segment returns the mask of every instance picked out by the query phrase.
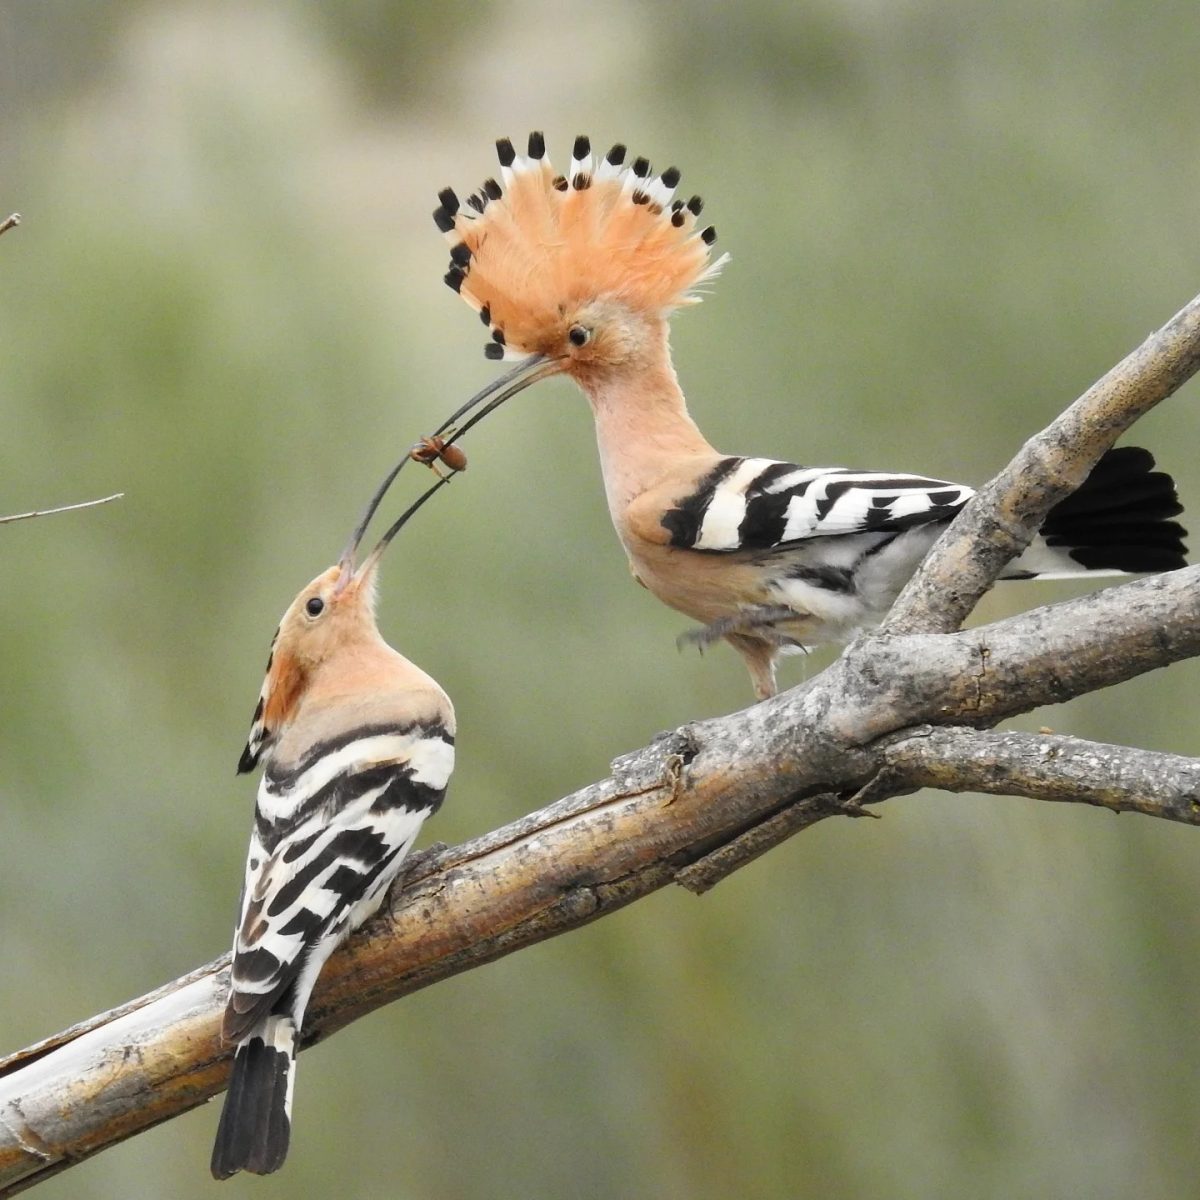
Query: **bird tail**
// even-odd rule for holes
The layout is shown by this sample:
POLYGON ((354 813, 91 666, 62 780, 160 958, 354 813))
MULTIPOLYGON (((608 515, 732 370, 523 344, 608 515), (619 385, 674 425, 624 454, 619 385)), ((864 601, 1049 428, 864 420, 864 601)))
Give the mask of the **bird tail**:
POLYGON ((492 333, 493 358, 531 353, 561 325, 564 307, 603 295, 637 310, 660 315, 700 300, 696 289, 717 274, 729 256, 711 260, 711 247, 717 236, 713 227, 698 228, 701 198, 674 199, 681 173, 673 166, 656 175, 645 157, 625 165, 626 147, 618 143, 603 156, 593 156, 588 138, 575 139, 569 171, 559 174, 552 168, 541 133, 529 135, 527 156, 518 155, 509 139, 497 141, 502 183, 491 177, 462 205, 452 188, 441 191, 434 219, 453 249, 446 282, 476 310, 492 333))
POLYGON ((273 1172, 282 1165, 289 1147, 296 1046, 296 1024, 290 1015, 271 1015, 238 1045, 212 1154, 211 1169, 215 1179, 226 1179, 241 1169, 260 1175, 273 1172))
POLYGON ((1171 475, 1154 470, 1155 460, 1149 451, 1138 447, 1119 447, 1106 452, 1081 486, 1050 511, 1034 543, 1014 562, 1004 578, 1068 576, 1094 572, 1127 573, 1172 571, 1186 565, 1185 529, 1171 518, 1183 512, 1171 475))

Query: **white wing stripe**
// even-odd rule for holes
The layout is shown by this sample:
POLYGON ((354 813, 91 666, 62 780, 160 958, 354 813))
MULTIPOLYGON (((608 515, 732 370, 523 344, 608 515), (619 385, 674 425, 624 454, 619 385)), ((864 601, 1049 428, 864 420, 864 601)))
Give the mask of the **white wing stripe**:
POLYGON ((379 734, 355 740, 335 751, 321 756, 296 778, 283 785, 268 786, 272 793, 282 798, 292 793, 298 792, 306 795, 318 791, 329 783, 338 775, 372 762, 398 761, 407 757, 414 743, 427 737, 423 731, 415 730, 404 734, 391 733, 379 734))
POLYGON ((672 531, 672 543, 701 551, 731 552, 746 546, 760 549, 807 538, 875 531, 895 520, 908 524, 945 521, 973 494, 971 489, 951 482, 915 475, 825 467, 804 467, 764 458, 726 458, 697 483, 697 490, 672 509, 663 523, 672 531))
POLYGON ((770 495, 778 494, 820 478, 830 472, 832 468, 822 467, 798 468, 776 479, 763 488, 763 494, 770 495))
POLYGON ((426 737, 419 740, 410 750, 408 760, 411 776, 414 782, 440 791, 445 788, 454 767, 455 755, 455 747, 441 737, 426 737))
POLYGON ((418 729, 404 734, 378 734, 356 740, 320 758, 296 777, 282 781, 273 781, 269 770, 261 779, 258 794, 258 811, 263 820, 273 825, 285 821, 298 811, 308 798, 321 791, 341 775, 352 774, 375 765, 393 762, 409 767, 414 782, 438 790, 445 790, 454 764, 454 746, 445 739, 418 729))
POLYGON ((694 548, 704 550, 718 550, 736 546, 738 542, 738 531, 746 512, 746 491, 767 467, 773 465, 772 459, 751 458, 743 461, 716 489, 705 513, 694 548))

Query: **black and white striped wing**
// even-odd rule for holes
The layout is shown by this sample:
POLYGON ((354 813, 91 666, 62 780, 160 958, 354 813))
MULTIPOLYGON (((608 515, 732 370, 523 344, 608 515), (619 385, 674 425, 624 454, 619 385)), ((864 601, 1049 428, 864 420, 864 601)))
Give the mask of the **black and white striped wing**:
POLYGON ((966 486, 919 476, 838 468, 808 467, 762 458, 726 457, 702 479, 694 491, 663 515, 662 524, 669 531, 671 545, 712 553, 773 549, 808 539, 864 533, 895 533, 921 525, 951 520, 974 492, 966 486))
POLYGON ((272 1011, 292 1011, 298 1023, 320 968, 338 943, 377 909, 426 819, 440 806, 454 762, 453 738, 439 722, 361 729, 314 746, 297 764, 268 765, 260 785, 234 951, 230 998, 223 1031, 227 1041, 240 1040, 272 1011))

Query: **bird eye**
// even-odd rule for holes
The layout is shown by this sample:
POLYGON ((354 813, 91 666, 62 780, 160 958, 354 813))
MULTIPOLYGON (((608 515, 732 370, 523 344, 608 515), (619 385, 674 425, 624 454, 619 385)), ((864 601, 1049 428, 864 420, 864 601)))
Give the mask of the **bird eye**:
POLYGON ((318 596, 313 596, 306 603, 306 611, 311 617, 315 617, 321 614, 325 606, 323 599, 318 596))
POLYGON ((592 331, 582 326, 576 325, 569 330, 568 337, 570 342, 577 347, 584 347, 590 340, 592 335, 592 331))

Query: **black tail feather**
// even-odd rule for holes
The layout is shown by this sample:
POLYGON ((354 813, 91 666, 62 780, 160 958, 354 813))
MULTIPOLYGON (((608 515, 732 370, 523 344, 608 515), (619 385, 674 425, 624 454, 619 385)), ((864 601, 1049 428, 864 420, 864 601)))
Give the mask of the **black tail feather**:
POLYGON ((1065 548, 1072 559, 1087 569, 1135 572, 1157 572, 1177 569, 1186 565, 1185 529, 1171 518, 1183 512, 1171 476, 1156 469, 1152 453, 1140 447, 1118 447, 1105 454, 1078 490, 1051 510, 1040 531, 1048 546, 1065 548))
POLYGON ((263 1175, 278 1170, 286 1157, 290 1139, 290 1114, 288 1110, 289 1076, 295 1064, 291 1050, 276 1049, 256 1034, 238 1046, 215 1141, 211 1163, 212 1175, 223 1180, 241 1170, 263 1175))
POLYGON ((1094 528, 1101 519, 1106 526, 1121 529, 1142 526, 1155 529, 1162 528, 1171 530, 1176 537, 1185 536, 1186 531, 1170 518, 1178 514, 1178 505, 1164 503, 1148 502, 1135 508, 1123 511, 1111 511, 1098 514, 1085 513, 1053 514, 1052 526, 1056 533, 1064 536, 1094 528))

